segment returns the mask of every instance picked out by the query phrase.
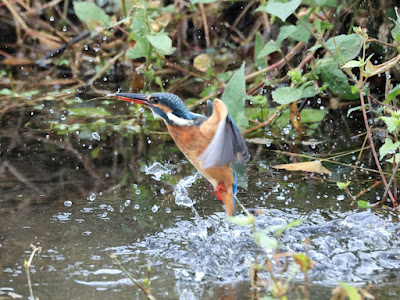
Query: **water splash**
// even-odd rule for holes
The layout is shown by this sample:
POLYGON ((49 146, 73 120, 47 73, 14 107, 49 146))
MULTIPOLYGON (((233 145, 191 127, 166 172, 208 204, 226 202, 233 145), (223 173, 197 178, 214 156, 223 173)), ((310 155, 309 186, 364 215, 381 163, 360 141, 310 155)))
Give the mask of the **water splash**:
POLYGON ((143 169, 143 173, 144 171, 146 175, 153 175, 152 178, 158 181, 160 181, 162 176, 165 174, 169 175, 172 174, 172 169, 165 166, 158 162, 154 162, 153 164, 149 166, 145 165, 143 169))
POLYGON ((174 187, 175 202, 177 205, 181 205, 187 207, 193 207, 196 202, 196 200, 192 199, 189 197, 188 188, 190 188, 195 181, 201 176, 198 172, 196 174, 188 176, 180 180, 178 184, 174 187))
MULTIPOLYGON (((272 227, 283 227, 296 219, 303 219, 303 223, 284 232, 280 238, 281 252, 303 252, 316 262, 315 268, 309 274, 312 284, 335 285, 340 281, 360 283, 370 280, 372 275, 378 282, 389 277, 392 271, 400 268, 400 224, 391 221, 390 216, 382 216, 370 211, 335 212, 328 216, 322 216, 317 212, 307 215, 301 215, 295 210, 284 212, 276 209, 266 210, 265 215, 257 216, 257 227, 261 230, 272 227), (308 238, 312 240, 305 248, 304 241, 308 238)), ((175 279, 177 283, 187 282, 184 286, 207 282, 232 283, 249 280, 249 267, 254 258, 253 240, 250 226, 246 227, 237 226, 227 222, 224 213, 218 213, 206 218, 195 218, 191 221, 180 221, 173 227, 164 229, 162 233, 145 239, 128 247, 136 250, 131 252, 133 256, 139 253, 144 256, 155 265, 164 265, 166 261, 172 261, 175 279)), ((269 251, 260 250, 260 254, 263 258, 272 256, 269 251)), ((294 278, 299 281, 305 280, 300 271, 294 278)), ((138 259, 132 257, 128 259, 138 259)))

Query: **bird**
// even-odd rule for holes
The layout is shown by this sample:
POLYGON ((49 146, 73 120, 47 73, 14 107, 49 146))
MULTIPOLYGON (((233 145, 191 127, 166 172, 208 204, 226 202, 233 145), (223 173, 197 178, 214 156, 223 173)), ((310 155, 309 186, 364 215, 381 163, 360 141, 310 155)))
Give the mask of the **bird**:
POLYGON ((106 96, 133 103, 145 105, 151 109, 155 117, 162 118, 175 144, 190 162, 213 186, 216 198, 224 205, 227 216, 235 216, 235 211, 237 184, 237 176, 233 165, 238 163, 245 164, 251 159, 246 143, 223 101, 217 99, 207 101, 209 117, 189 111, 181 99, 176 94, 161 92, 148 94, 128 93, 117 92, 106 96))

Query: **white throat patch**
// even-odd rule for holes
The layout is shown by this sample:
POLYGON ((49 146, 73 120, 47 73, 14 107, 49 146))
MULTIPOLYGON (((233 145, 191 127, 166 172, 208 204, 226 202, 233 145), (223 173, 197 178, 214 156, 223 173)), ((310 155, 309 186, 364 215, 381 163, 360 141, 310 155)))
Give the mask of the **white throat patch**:
POLYGON ((193 120, 189 120, 181 118, 175 115, 171 112, 169 112, 168 114, 167 112, 167 117, 168 117, 170 121, 176 125, 181 126, 190 126, 194 125, 194 121, 193 120))

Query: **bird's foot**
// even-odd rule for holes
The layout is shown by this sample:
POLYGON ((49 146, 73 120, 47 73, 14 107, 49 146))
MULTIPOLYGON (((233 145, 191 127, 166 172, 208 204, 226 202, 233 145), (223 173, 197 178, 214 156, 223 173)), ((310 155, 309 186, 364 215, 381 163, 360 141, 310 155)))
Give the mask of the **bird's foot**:
POLYGON ((225 187, 223 182, 220 182, 218 185, 217 189, 215 191, 216 198, 222 203, 223 203, 223 200, 221 192, 225 192, 227 191, 225 187))

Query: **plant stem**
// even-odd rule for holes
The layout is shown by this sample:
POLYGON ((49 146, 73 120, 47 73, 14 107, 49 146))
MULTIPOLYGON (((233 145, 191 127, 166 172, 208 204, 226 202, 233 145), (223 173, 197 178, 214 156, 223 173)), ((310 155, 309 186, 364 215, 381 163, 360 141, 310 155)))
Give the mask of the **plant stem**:
POLYGON ((140 284, 138 282, 122 265, 120 261, 117 259, 115 255, 110 255, 110 256, 118 266, 133 283, 146 295, 147 299, 152 300, 156 300, 149 290, 144 287, 140 284))
MULTIPOLYGON (((376 151, 372 135, 368 122, 368 121, 365 104, 364 97, 362 89, 362 85, 358 87, 359 89, 362 111, 364 122, 367 132, 367 134, 371 148, 378 170, 379 173, 381 177, 385 187, 385 191, 388 190, 388 192, 390 199, 393 204, 394 208, 395 207, 397 206, 397 202, 394 198, 392 193, 389 189, 387 181, 383 173, 376 151)), ((395 175, 395 171, 393 174, 395 175)))

